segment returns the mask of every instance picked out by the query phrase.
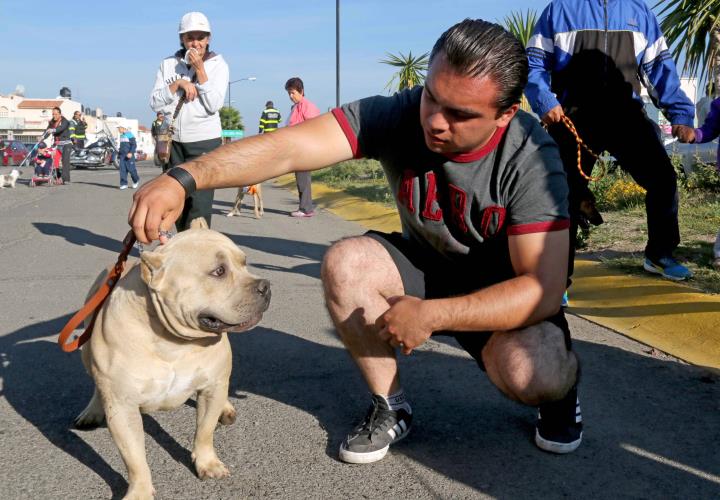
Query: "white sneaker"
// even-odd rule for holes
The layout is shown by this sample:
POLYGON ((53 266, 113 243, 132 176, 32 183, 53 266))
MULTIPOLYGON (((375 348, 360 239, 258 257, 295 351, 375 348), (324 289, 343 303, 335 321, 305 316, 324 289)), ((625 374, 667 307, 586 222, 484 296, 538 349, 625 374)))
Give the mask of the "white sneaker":
POLYGON ((121 190, 123 190, 128 189, 128 185, 120 185, 119 188, 121 190))
POLYGON ((139 185, 139 182, 134 182, 132 185, 132 189, 136 189, 139 185))

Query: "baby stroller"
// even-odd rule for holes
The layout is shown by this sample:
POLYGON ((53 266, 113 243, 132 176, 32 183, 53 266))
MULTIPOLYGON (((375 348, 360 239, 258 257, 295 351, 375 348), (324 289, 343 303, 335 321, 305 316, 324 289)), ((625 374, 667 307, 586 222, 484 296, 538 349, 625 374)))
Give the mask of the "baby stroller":
MULTIPOLYGON (((54 185, 59 185, 64 184, 60 175, 60 170, 62 162, 62 147, 56 147, 38 147, 39 150, 44 148, 45 152, 45 157, 49 157, 51 164, 49 171, 46 175, 35 171, 29 182, 30 187, 35 187, 41 184, 54 185)), ((41 140, 36 147, 40 145, 44 146, 41 140)))

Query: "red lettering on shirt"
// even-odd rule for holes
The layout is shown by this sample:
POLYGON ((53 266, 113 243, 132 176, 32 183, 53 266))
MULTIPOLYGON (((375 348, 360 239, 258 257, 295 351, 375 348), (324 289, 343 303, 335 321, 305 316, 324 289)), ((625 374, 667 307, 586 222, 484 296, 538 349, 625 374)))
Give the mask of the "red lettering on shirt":
POLYGON ((491 205, 483 210, 481 219, 480 232, 484 238, 489 238, 498 234, 503 227, 506 215, 506 208, 496 205, 491 205))
POLYGON ((404 205, 410 213, 414 213, 413 196, 414 172, 408 169, 403 172, 403 176, 401 180, 398 195, 398 203, 404 205))
POLYGON ((426 172, 426 197, 425 206, 422 215, 426 219, 438 221, 442 220, 442 210, 437 202, 438 196, 436 186, 436 178, 434 172, 426 172), (433 202, 437 206, 433 212, 433 202))
POLYGON ((467 193, 460 188, 452 184, 449 184, 450 196, 451 217, 454 224, 457 227, 465 233, 469 232, 465 219, 465 212, 467 200, 467 193))

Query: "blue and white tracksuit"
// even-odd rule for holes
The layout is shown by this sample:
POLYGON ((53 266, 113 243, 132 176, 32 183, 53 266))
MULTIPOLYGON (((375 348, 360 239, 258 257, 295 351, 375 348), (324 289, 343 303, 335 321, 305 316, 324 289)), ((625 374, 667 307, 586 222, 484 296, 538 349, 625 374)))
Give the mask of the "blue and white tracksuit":
POLYGON ((137 148, 137 144, 134 136, 129 130, 120 135, 119 142, 119 153, 118 151, 120 170, 120 186, 127 186, 127 174, 130 173, 133 183, 139 182, 139 176, 136 169, 134 154, 137 148), (127 158, 128 153, 131 154, 130 158, 127 158))
POLYGON ((542 13, 527 47, 530 70, 528 83, 525 93, 534 111, 541 117, 558 104, 568 105, 581 104, 575 101, 584 97, 601 97, 591 93, 610 88, 611 92, 630 93, 639 101, 640 85, 644 84, 657 107, 665 112, 672 124, 693 125, 694 106, 681 89, 677 71, 656 18, 643 0, 554 0, 542 13), (588 52, 597 52, 597 57, 587 57, 588 52), (578 62, 578 57, 586 57, 578 62))
MULTIPOLYGON (((529 61, 529 78, 525 93, 534 111, 541 117, 560 104, 565 114, 572 119, 581 138, 596 153, 608 151, 646 192, 648 239, 644 254, 653 260, 672 255, 680 240, 678 225, 678 200, 676 175, 652 122, 647 118, 639 95, 641 84, 645 86, 654 102, 675 125, 693 125, 694 106, 681 89, 678 75, 657 20, 643 0, 554 0, 543 11, 526 48, 529 61)), ((577 142, 562 124, 553 124, 548 130, 558 144, 568 178, 571 221, 570 274, 572 266, 577 225, 584 222, 586 202, 593 202, 594 198, 577 167, 577 142)), ((595 160, 589 154, 582 152, 582 170, 589 175, 595 160)))

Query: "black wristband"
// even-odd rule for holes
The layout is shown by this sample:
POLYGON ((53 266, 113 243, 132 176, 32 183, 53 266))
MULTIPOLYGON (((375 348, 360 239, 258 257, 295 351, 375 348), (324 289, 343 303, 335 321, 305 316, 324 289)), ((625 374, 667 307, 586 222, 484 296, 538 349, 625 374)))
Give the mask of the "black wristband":
POLYGON ((171 177, 178 181, 185 191, 185 197, 187 198, 197 190, 196 182, 192 175, 186 170, 180 166, 176 166, 167 170, 166 174, 171 177))

